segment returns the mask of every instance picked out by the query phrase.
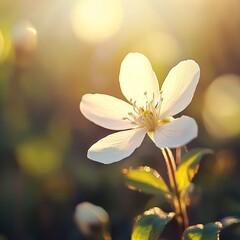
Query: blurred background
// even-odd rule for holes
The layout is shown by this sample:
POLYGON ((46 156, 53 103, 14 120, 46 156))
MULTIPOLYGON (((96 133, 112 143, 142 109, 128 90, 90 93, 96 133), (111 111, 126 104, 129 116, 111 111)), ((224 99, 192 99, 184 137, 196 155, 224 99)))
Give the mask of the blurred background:
MULTIPOLYGON (((122 169, 131 166, 148 165, 155 168, 164 175, 166 170, 162 155, 148 138, 128 159, 111 165, 103 165, 87 159, 86 154, 88 148, 98 140, 111 132, 95 125, 84 118, 79 110, 80 97, 86 93, 106 93, 123 99, 118 82, 120 64, 127 53, 137 51, 146 55, 151 62, 161 84, 170 69, 180 61, 189 58, 193 59, 200 65, 201 77, 196 93, 190 106, 182 113, 193 117, 197 120, 199 127, 199 137, 189 144, 189 148, 198 147, 214 148, 215 155, 203 159, 198 175, 194 180, 195 187, 192 194, 192 206, 188 209, 191 224, 212 222, 227 216, 240 216, 240 82, 240 1, 236 0, 168 0, 50 0, 33 1, 27 0, 0 0, 0 174, 0 240, 71 239, 86 239, 76 226, 73 215, 77 204, 86 201, 101 206, 108 212, 111 221, 110 230, 114 240, 125 240, 130 239, 133 218, 150 207, 159 206, 166 211, 171 211, 170 206, 155 197, 132 191, 126 188, 121 173, 122 169)), ((240 227, 223 230, 222 239, 240 239, 240 227)))

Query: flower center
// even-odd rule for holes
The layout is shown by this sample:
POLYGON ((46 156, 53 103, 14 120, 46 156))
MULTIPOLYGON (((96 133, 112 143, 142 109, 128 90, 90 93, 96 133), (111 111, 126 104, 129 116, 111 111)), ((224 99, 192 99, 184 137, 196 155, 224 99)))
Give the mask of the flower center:
POLYGON ((151 100, 148 99, 147 92, 144 93, 146 99, 146 103, 145 106, 143 106, 139 107, 136 102, 136 101, 133 102, 131 98, 130 101, 131 105, 132 104, 133 108, 133 112, 128 113, 129 117, 126 117, 122 119, 130 120, 133 124, 138 126, 139 127, 144 127, 146 128, 148 132, 153 132, 159 124, 164 124, 169 122, 173 119, 169 118, 160 119, 160 113, 162 101, 162 92, 160 92, 160 97, 158 101, 155 101, 154 97, 154 93, 151 100))

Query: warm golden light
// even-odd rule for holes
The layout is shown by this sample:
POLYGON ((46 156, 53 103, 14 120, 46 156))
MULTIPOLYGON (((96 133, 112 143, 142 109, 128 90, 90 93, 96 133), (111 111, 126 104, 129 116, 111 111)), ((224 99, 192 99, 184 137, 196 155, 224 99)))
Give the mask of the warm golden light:
POLYGON ((147 34, 141 38, 135 43, 133 47, 135 51, 141 52, 144 53, 151 58, 154 62, 162 64, 170 64, 177 61, 181 53, 181 50, 180 45, 176 39, 168 33, 166 32, 155 31, 147 34))
POLYGON ((0 63, 3 55, 4 49, 4 40, 2 32, 0 30, 0 63))
POLYGON ((78 2, 74 7, 71 16, 71 21, 73 30, 76 36, 88 42, 98 42, 106 39, 114 34, 120 27, 122 22, 123 14, 123 10, 119 0, 83 0, 78 2))
POLYGON ((226 138, 232 137, 240 133, 240 127, 239 123, 240 119, 240 76, 231 74, 227 74, 216 78, 208 88, 206 92, 204 97, 203 120, 208 132, 213 136, 219 138, 225 139, 226 138))

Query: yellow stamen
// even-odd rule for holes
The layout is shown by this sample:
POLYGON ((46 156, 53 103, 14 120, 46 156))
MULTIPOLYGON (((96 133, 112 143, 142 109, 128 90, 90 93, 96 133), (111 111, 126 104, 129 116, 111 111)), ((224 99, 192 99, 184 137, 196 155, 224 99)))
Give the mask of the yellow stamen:
POLYGON ((160 112, 161 108, 161 104, 163 100, 162 97, 162 92, 160 92, 160 97, 156 104, 154 94, 153 92, 152 100, 149 101, 147 92, 144 92, 145 98, 146 98, 146 102, 145 107, 141 106, 140 108, 137 104, 137 102, 130 99, 130 103, 132 104, 133 108, 133 112, 128 113, 129 117, 126 117, 122 119, 130 120, 134 125, 138 125, 138 127, 145 127, 146 129, 150 134, 155 131, 156 127, 159 125, 168 123, 174 119, 171 117, 161 119, 160 112))

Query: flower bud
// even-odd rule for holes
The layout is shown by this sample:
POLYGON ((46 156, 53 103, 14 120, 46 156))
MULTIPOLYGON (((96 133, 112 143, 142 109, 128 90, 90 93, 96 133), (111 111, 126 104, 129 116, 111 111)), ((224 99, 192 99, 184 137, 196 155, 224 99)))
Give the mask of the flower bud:
POLYGON ((83 202, 83 203, 77 205, 75 211, 75 220, 81 232, 87 236, 99 235, 103 235, 107 227, 109 220, 109 216, 107 212, 102 208, 91 203, 87 202, 83 202))
POLYGON ((37 32, 36 30, 30 22, 26 21, 19 21, 14 25, 12 33, 12 37, 13 45, 15 52, 16 62, 21 65, 26 65, 28 62, 32 52, 33 52, 37 45, 37 32))

